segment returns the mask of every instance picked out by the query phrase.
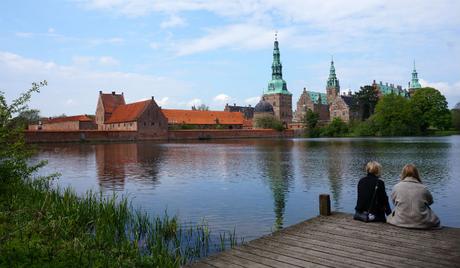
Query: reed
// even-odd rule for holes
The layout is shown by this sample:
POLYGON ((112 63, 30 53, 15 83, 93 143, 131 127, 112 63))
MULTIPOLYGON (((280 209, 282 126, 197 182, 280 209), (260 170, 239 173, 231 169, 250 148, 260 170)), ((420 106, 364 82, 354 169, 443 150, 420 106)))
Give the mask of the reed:
POLYGON ((235 230, 227 236, 220 234, 220 244, 211 244, 211 232, 205 221, 186 227, 180 224, 178 218, 169 216, 166 212, 162 217, 152 217, 140 210, 134 209, 126 198, 106 197, 100 193, 88 192, 83 196, 79 196, 70 189, 51 188, 49 179, 20 180, 2 188, 0 199, 0 266, 5 267, 21 266, 108 267, 136 266, 177 267, 216 251, 224 250, 237 244, 235 230))

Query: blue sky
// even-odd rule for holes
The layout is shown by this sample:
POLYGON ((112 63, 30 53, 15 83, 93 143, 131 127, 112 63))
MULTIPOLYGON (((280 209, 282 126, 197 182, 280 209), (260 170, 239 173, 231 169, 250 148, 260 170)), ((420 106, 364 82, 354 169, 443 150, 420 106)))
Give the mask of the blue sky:
POLYGON ((4 0, 0 2, 0 88, 10 100, 29 87, 31 82, 47 79, 49 85, 33 98, 30 106, 39 109, 44 116, 94 113, 99 90, 124 92, 128 102, 154 97, 162 107, 187 109, 192 105, 203 103, 220 111, 226 103, 255 104, 270 78, 274 31, 278 30, 284 76, 295 103, 304 87, 310 90, 324 92, 331 56, 333 54, 337 72, 343 91, 350 89, 354 91, 374 80, 407 86, 415 59, 422 86, 433 86, 444 92, 451 108, 460 100, 460 1, 383 1, 371 0, 361 1, 237 0, 214 1, 198 0, 103 0, 25 1, 4 0))

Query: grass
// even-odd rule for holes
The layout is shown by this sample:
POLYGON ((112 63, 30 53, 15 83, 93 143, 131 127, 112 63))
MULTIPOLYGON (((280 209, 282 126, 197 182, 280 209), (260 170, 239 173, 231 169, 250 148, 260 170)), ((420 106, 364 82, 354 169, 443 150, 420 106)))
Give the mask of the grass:
POLYGON ((227 246, 234 247, 237 243, 235 231, 228 236, 220 234, 220 243, 211 246, 210 231, 205 222, 186 228, 180 225, 177 217, 164 216, 152 218, 142 211, 133 209, 127 199, 117 200, 115 196, 107 197, 91 192, 82 197, 77 196, 72 190, 50 188, 50 180, 44 179, 18 181, 14 183, 0 183, 0 266, 5 267, 147 267, 176 267, 209 254, 211 250, 217 251, 224 250, 227 246))

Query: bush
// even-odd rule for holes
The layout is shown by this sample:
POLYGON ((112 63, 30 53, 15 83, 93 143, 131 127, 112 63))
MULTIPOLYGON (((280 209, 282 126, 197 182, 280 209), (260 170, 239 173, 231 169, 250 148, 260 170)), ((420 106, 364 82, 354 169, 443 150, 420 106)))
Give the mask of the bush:
POLYGON ((460 131, 460 110, 458 109, 454 109, 451 111, 452 119, 452 125, 455 130, 460 131))
POLYGON ((320 135, 324 137, 336 137, 345 136, 349 131, 348 125, 340 118, 336 117, 326 126, 321 129, 321 133, 320 135))
POLYGON ((257 128, 272 129, 279 131, 283 131, 285 129, 281 121, 272 116, 262 116, 264 117, 259 117, 255 119, 255 125, 257 128))
POLYGON ((362 121, 354 122, 350 124, 350 132, 352 136, 375 136, 376 134, 376 129, 372 116, 365 121, 362 121))

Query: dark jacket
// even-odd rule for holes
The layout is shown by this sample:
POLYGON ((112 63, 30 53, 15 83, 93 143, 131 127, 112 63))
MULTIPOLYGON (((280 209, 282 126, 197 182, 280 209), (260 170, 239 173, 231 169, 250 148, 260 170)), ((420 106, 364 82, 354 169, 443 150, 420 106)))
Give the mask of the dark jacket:
POLYGON ((381 180, 376 176, 372 174, 368 174, 367 176, 363 178, 359 181, 357 189, 358 193, 357 203, 355 209, 360 212, 363 212, 368 210, 378 218, 385 220, 385 214, 388 215, 392 212, 388 201, 388 197, 385 190, 385 185, 383 180, 381 180), (376 184, 377 184, 378 188, 375 195, 373 204, 371 204, 372 197, 374 193, 376 184))

